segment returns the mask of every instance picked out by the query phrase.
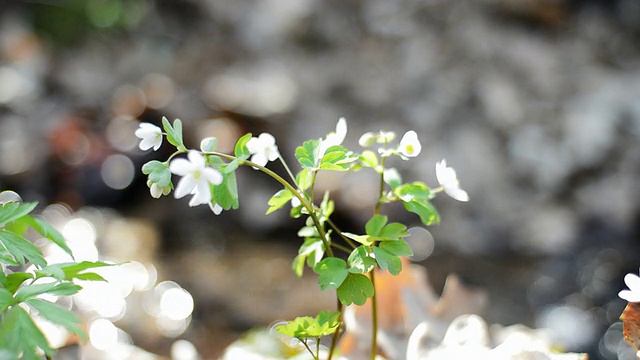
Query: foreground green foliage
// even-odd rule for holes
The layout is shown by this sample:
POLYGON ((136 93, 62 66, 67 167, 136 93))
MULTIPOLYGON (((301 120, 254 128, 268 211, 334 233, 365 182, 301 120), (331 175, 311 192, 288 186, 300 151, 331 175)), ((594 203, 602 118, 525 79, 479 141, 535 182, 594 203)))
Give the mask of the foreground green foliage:
POLYGON ((73 258, 72 251, 67 245, 63 236, 48 223, 30 215, 37 205, 36 203, 21 203, 15 193, 4 191, 1 195, 8 195, 12 200, 0 202, 0 264, 2 268, 0 272, 0 359, 41 359, 43 354, 50 358, 55 353, 37 324, 36 317, 44 319, 52 323, 62 326, 72 333, 76 334, 85 342, 86 337, 79 318, 72 312, 49 300, 52 296, 57 297, 74 295, 81 290, 81 286, 74 284, 73 280, 92 280, 105 281, 100 275, 86 270, 110 265, 100 262, 75 262, 48 264, 40 249, 25 237, 28 231, 34 231, 59 247, 73 258))

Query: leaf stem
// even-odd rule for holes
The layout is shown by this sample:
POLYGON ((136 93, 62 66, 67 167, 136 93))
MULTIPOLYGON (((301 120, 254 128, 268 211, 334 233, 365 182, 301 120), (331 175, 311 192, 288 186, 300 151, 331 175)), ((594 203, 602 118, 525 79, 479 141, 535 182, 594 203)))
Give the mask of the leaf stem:
POLYGON ((285 169, 287 173, 290 177, 295 184, 296 182, 296 178, 293 174, 288 166, 281 155, 278 156, 278 157, 281 163, 285 169))
POLYGON ((342 233, 336 225, 331 220, 327 218, 327 222, 331 227, 344 241, 348 243, 351 248, 354 249, 357 247, 352 241, 352 240, 342 234, 342 233))
POLYGON ((339 311, 338 324, 337 328, 332 337, 332 340, 330 349, 329 354, 327 360, 331 360, 339 337, 343 321, 343 317, 344 309, 343 304, 339 301, 341 300, 337 299, 337 311, 339 311))

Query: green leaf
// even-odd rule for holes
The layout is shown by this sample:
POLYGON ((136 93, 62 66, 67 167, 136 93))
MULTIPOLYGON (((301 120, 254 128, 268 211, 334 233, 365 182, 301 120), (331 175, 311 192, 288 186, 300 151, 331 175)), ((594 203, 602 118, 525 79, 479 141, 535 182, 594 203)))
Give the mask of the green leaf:
POLYGON ((359 159, 363 166, 375 169, 378 173, 380 169, 377 169, 379 162, 378 157, 376 153, 370 150, 366 150, 364 151, 363 151, 359 158, 359 159))
POLYGON ((344 260, 334 257, 330 257, 319 262, 314 268, 314 272, 319 275, 318 282, 320 286, 321 290, 334 289, 338 288, 349 274, 344 260))
POLYGON ((0 288, 0 314, 1 314, 10 306, 14 304, 15 304, 15 302, 13 298, 13 294, 8 290, 3 288, 0 288))
POLYGON ((401 238, 408 235, 405 225, 400 223, 395 222, 385 225, 379 234, 380 240, 394 239, 393 240, 401 238))
POLYGON ((394 189, 402 184, 402 180, 401 176, 398 171, 394 168, 389 168, 391 169, 385 169, 383 173, 383 179, 385 183, 389 185, 392 189, 394 189))
POLYGON ((440 219, 439 215, 436 209, 430 202, 426 201, 421 201, 416 199, 408 202, 404 202, 404 205, 407 210, 416 214, 420 217, 422 223, 428 226, 430 225, 439 223, 440 219))
POLYGON ((399 274, 402 269, 402 263, 400 257, 397 255, 392 254, 380 247, 374 247, 373 251, 375 255, 377 262, 381 269, 388 270, 391 274, 395 275, 399 274))
POLYGON ((296 176, 296 184, 299 190, 303 192, 310 188, 311 187, 313 178, 312 173, 313 172, 308 169, 302 169, 296 176))
POLYGON ((434 195, 431 191, 428 186, 422 182, 417 181, 412 183, 399 186, 394 188, 393 192, 397 196, 404 202, 408 202, 416 200, 424 202, 432 199, 434 195))
POLYGON ((325 170, 342 171, 347 171, 349 167, 348 163, 356 159, 347 156, 348 150, 341 146, 333 146, 328 148, 320 161, 319 169, 325 170))
POLYGON ((85 270, 103 267, 113 266, 113 264, 109 264, 102 262, 98 262, 82 261, 84 262, 76 263, 71 262, 65 263, 51 264, 36 272, 37 274, 41 274, 44 276, 51 276, 59 280, 67 280, 69 281, 74 279, 91 280, 105 280, 101 277, 96 279, 97 274, 93 273, 84 273, 85 270), (91 279, 84 278, 86 274, 94 274, 89 276, 91 279))
POLYGON ((49 283, 27 285, 19 288, 15 294, 16 300, 20 302, 25 301, 45 293, 58 296, 64 296, 76 294, 82 287, 69 282, 60 283, 54 282, 49 283))
POLYGON ((213 200, 225 210, 233 209, 237 209, 239 207, 238 194, 237 184, 235 172, 231 172, 223 176, 223 180, 221 184, 217 185, 211 185, 213 197, 213 200))
POLYGON ((37 349, 41 349, 49 356, 53 356, 54 351, 49 345, 43 334, 39 329, 25 310, 19 306, 12 306, 4 315, 0 321, 0 348, 8 350, 17 353, 22 352, 22 359, 41 359, 37 354, 37 349))
POLYGON ((222 171, 224 174, 228 174, 234 172, 239 166, 239 161, 241 161, 237 158, 236 158, 225 166, 224 167, 222 171))
POLYGON ((249 158, 251 155, 246 145, 246 144, 252 137, 252 133, 248 133, 243 136, 239 138, 235 145, 234 149, 234 153, 236 157, 236 158, 244 160, 249 158))
POLYGON ((341 303, 345 305, 349 305, 353 303, 357 305, 364 305, 367 299, 373 296, 375 291, 373 285, 367 275, 348 273, 347 277, 343 281, 337 290, 337 295, 341 303))
POLYGON ((11 232, 4 230, 0 230, 0 241, 8 251, 12 254, 16 261, 22 265, 25 265, 25 259, 32 262, 35 266, 42 267, 46 266, 46 262, 38 248, 29 241, 11 232))
POLYGON ((346 236, 346 237, 359 243, 368 246, 374 244, 375 240, 374 238, 368 235, 359 235, 346 232, 342 232, 342 235, 346 236))
POLYGON ((74 313, 60 306, 44 300, 38 299, 31 299, 26 302, 38 310, 39 314, 51 322, 63 326, 71 332, 80 336, 83 342, 86 342, 86 333, 77 325, 80 325, 81 321, 74 313))
POLYGON ((20 286, 23 282, 29 279, 33 279, 33 275, 28 273, 22 272, 15 272, 11 274, 9 274, 6 278, 7 280, 6 289, 13 293, 17 292, 16 291, 20 286))
POLYGON ((22 204, 17 202, 13 202, 0 206, 0 228, 3 227, 9 223, 14 221, 30 213, 35 208, 37 204, 36 202, 26 203, 22 204))
POLYGON ((381 232, 383 228, 387 222, 387 217, 382 215, 376 214, 367 222, 365 226, 365 230, 367 235, 375 237, 379 237, 381 232))
POLYGON ((270 206, 266 213, 269 214, 281 208, 289 202, 293 198, 293 194, 287 189, 282 189, 275 194, 269 199, 268 204, 270 206))
POLYGON ((311 140, 304 142, 302 146, 297 147, 295 151, 295 156, 298 160, 300 164, 304 169, 317 170, 317 156, 318 148, 320 144, 320 140, 311 140))
POLYGON ((65 238, 51 225, 45 221, 35 217, 27 216, 25 218, 30 227, 31 227, 39 233, 46 238, 50 240, 62 249, 73 258, 72 250, 67 246, 65 238))
POLYGON ((276 331, 288 336, 300 339, 318 338, 333 334, 337 329, 340 323, 339 318, 340 312, 335 312, 323 311, 317 315, 315 319, 307 316, 303 317, 299 317, 285 324, 276 326, 276 331))
POLYGON ((354 273, 367 273, 373 269, 376 265, 376 261, 370 255, 369 248, 366 246, 360 246, 353 250, 348 258, 349 272, 354 273))
POLYGON ((400 239, 396 241, 385 241, 380 243, 379 247, 392 254, 400 256, 412 256, 413 252, 412 251, 404 240, 400 239))
POLYGON ((167 118, 163 117, 162 121, 164 129, 167 135, 167 141, 176 147, 180 151, 185 151, 187 150, 183 142, 182 127, 182 123, 180 119, 175 120, 172 126, 167 118))
POLYGON ((0 262, 11 266, 16 266, 20 265, 18 263, 12 255, 12 254, 7 251, 4 247, 0 246, 0 262))
POLYGON ((151 160, 143 165, 141 169, 143 173, 143 174, 148 175, 154 172, 158 172, 163 171, 168 167, 166 162, 161 162, 157 160, 151 160))

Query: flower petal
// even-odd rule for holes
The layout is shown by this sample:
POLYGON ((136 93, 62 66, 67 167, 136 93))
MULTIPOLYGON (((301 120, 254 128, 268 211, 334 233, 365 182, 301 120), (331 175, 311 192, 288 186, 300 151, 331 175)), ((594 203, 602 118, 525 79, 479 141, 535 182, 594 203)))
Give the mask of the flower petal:
POLYGON ((218 204, 217 203, 213 204, 210 202, 209 201, 209 206, 211 210, 212 210, 215 215, 219 215, 222 212, 223 208, 218 204))
POLYGON ((462 202, 466 202, 469 201, 469 197, 466 191, 456 186, 457 187, 445 187, 444 192, 454 199, 462 202))
POLYGON ((640 276, 630 273, 625 275, 624 280, 625 283, 630 290, 639 292, 640 294, 640 276))
POLYGON ((222 175, 218 170, 211 168, 208 167, 202 170, 202 175, 205 180, 209 183, 214 185, 218 185, 222 183, 223 179, 222 175))
POLYGON ((178 199, 183 197, 186 195, 190 194, 196 185, 196 182, 192 175, 188 175, 181 178, 176 187, 174 193, 175 198, 178 199))
POLYGON ((198 152, 194 150, 190 150, 192 151, 189 151, 187 156, 193 167, 195 169, 202 170, 205 166, 205 159, 203 155, 202 155, 198 152))
POLYGON ((193 172, 194 170, 193 165, 188 160, 181 158, 173 160, 172 160, 170 164, 169 165, 169 169, 171 173, 181 176, 185 176, 193 172))
POLYGON ((636 291, 627 290, 623 290, 618 293, 619 297, 629 302, 640 302, 640 292, 636 291))

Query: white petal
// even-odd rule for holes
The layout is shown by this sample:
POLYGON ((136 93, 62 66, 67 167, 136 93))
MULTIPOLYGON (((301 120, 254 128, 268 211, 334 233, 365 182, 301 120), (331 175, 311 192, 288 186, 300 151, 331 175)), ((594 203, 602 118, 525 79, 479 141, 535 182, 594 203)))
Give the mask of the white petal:
POLYGON ((188 160, 180 158, 181 159, 178 159, 172 160, 169 166, 169 169, 171 173, 181 176, 185 176, 192 173, 194 169, 193 165, 188 160))
POLYGON ((258 138, 264 147, 275 145, 275 139, 271 134, 267 133, 261 133, 258 138))
POLYGON ((223 179, 223 178, 221 174, 218 170, 211 168, 206 168, 202 170, 202 175, 205 180, 209 183, 210 183, 214 185, 218 185, 222 183, 223 179))
POLYGON ((436 163, 436 177, 439 184, 441 184, 443 183, 444 175, 443 173, 446 168, 446 160, 444 159, 439 162, 436 163))
POLYGON ((205 166, 205 161, 204 156, 203 156, 198 152, 194 150, 190 150, 187 155, 189 160, 192 164, 195 169, 203 169, 205 166))
POLYGON ((158 199, 156 198, 160 198, 163 193, 162 189, 157 183, 153 183, 150 188, 150 192, 152 197, 158 199))
POLYGON ((630 290, 640 292, 640 277, 637 275, 629 273, 625 275, 624 280, 625 283, 630 290))
POLYGON ((217 204, 211 204, 213 203, 209 202, 209 206, 212 211, 213 211, 215 215, 219 215, 222 211, 223 209, 220 205, 216 203, 217 204))
POLYGON ((264 166, 267 164, 268 160, 264 153, 260 152, 255 154, 251 157, 251 161, 257 164, 257 165, 264 166))
POLYGON ((640 292, 636 291, 627 290, 623 290, 618 293, 619 297, 629 302, 640 302, 640 292))
POLYGON ((347 123, 345 118, 341 117, 338 121, 336 128, 336 139, 334 139, 338 142, 334 145, 337 145, 342 144, 346 136, 347 132, 347 123))
POLYGON ((259 152, 259 148, 260 142, 258 139, 259 138, 253 138, 253 137, 247 141, 246 146, 248 150, 251 154, 255 154, 255 153, 259 152))
POLYGON ((191 175, 188 175, 180 179, 177 186, 176 186, 174 194, 175 198, 181 198, 185 196, 186 195, 190 194, 196 185, 196 181, 195 180, 191 175))
POLYGON ((469 199, 467 192, 463 190, 458 187, 445 187, 445 193, 446 193, 451 197, 456 200, 463 202, 467 202, 469 199))
POLYGON ((267 149, 266 153, 269 161, 273 161, 277 160, 279 156, 279 151, 278 153, 277 147, 275 147, 267 149))

